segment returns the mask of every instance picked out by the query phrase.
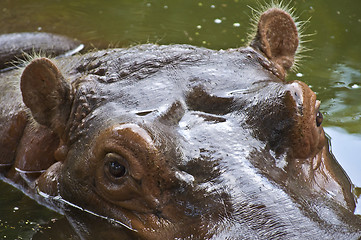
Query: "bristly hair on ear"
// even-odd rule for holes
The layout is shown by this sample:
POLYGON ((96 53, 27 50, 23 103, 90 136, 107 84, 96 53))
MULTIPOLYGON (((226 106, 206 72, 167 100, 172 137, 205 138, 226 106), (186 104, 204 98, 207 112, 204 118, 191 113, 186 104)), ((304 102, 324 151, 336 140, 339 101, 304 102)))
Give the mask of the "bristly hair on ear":
POLYGON ((281 1, 275 0, 271 0, 270 2, 266 2, 262 3, 259 1, 257 1, 257 8, 255 8, 248 6, 252 11, 251 20, 251 30, 247 36, 248 42, 247 40, 248 46, 256 35, 259 20, 262 13, 269 9, 274 8, 280 9, 290 14, 296 25, 298 33, 299 41, 299 45, 296 52, 295 57, 295 61, 293 65, 290 70, 293 71, 297 71, 303 58, 308 57, 304 54, 312 49, 306 47, 305 44, 311 41, 309 37, 315 34, 305 34, 305 30, 306 30, 311 18, 304 21, 300 21, 298 16, 296 15, 296 11, 295 7, 290 6, 290 3, 286 3, 282 0, 281 1))
POLYGON ((14 59, 7 62, 5 63, 9 66, 2 69, 0 69, 0 73, 16 69, 22 69, 27 65, 34 59, 44 57, 51 58, 52 56, 46 53, 48 52, 44 51, 40 51, 42 50, 36 51, 34 48, 32 52, 22 52, 22 56, 15 56, 14 59))

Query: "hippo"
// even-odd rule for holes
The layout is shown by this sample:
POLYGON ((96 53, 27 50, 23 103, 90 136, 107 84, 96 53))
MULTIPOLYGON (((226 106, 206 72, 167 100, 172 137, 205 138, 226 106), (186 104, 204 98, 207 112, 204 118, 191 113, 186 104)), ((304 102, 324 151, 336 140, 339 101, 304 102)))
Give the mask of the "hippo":
POLYGON ((260 14, 255 34, 247 47, 214 50, 182 44, 166 45, 145 44, 132 47, 100 50, 57 58, 35 57, 21 68, 0 72, 0 174, 2 180, 18 188, 39 203, 64 215, 80 239, 361 239, 361 218, 354 214, 356 200, 352 192, 353 186, 347 175, 330 151, 329 143, 322 126, 323 117, 319 110, 320 102, 308 85, 300 81, 286 81, 287 73, 294 65, 300 40, 297 25, 290 14, 281 8, 272 7, 260 14))

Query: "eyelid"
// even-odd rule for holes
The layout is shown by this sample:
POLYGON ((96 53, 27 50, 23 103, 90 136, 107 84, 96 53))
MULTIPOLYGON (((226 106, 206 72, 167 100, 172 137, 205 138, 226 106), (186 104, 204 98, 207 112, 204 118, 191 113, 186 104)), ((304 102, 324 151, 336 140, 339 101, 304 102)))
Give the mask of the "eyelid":
POLYGON ((105 158, 108 158, 106 157, 110 158, 114 158, 118 160, 118 159, 123 160, 125 159, 123 156, 117 153, 111 152, 109 152, 105 154, 105 158))
POLYGON ((129 164, 126 157, 125 157, 120 154, 113 152, 109 152, 105 154, 104 159, 104 160, 108 162, 113 160, 117 161, 123 165, 128 169, 129 169, 129 164))

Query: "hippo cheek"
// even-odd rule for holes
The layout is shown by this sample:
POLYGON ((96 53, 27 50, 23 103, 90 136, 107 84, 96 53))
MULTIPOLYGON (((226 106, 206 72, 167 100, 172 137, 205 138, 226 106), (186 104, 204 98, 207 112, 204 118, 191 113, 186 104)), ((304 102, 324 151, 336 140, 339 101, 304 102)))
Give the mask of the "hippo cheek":
MULTIPOLYGON (((126 167, 125 170, 118 170, 118 166, 114 167, 114 163, 108 163, 105 163, 103 167, 99 167, 96 173, 96 179, 95 183, 97 194, 102 198, 117 206, 125 209, 134 211, 145 212, 149 211, 144 201, 145 197, 142 192, 141 188, 139 184, 127 171, 129 171, 126 167), (123 172, 124 176, 119 175, 111 176, 111 172, 118 174, 119 172, 123 172)), ((123 166, 120 167, 123 168, 123 166)))
POLYGON ((98 137, 93 148, 93 159, 89 160, 96 163, 95 172, 95 188, 96 194, 110 204, 118 208, 136 212, 141 214, 146 213, 156 212, 160 202, 160 191, 158 182, 164 182, 162 175, 164 169, 160 171, 162 159, 153 144, 152 139, 146 130, 134 124, 124 124, 106 130, 98 137))
POLYGON ((163 154, 159 151, 150 134, 144 129, 135 124, 123 124, 119 126, 112 127, 104 131, 97 137, 96 142, 92 148, 92 157, 91 161, 95 162, 95 175, 94 182, 96 198, 102 205, 101 214, 118 220, 137 230, 139 235, 144 236, 145 239, 158 239, 160 235, 167 239, 173 239, 176 233, 180 231, 179 227, 185 220, 184 212, 173 198, 172 191, 178 186, 174 173, 168 165, 163 154))
POLYGON ((321 113, 319 112, 320 102, 316 99, 316 95, 304 82, 294 81, 287 86, 289 92, 286 95, 286 99, 288 98, 286 105, 291 109, 294 109, 289 111, 293 112, 295 123, 291 131, 289 144, 291 144, 292 153, 294 158, 302 159, 311 158, 317 154, 321 154, 323 147, 327 144, 322 125, 321 113))
POLYGON ((46 198, 50 197, 54 197, 59 195, 59 191, 58 187, 59 183, 59 176, 60 176, 63 165, 61 162, 56 162, 51 166, 43 173, 40 176, 36 181, 35 183, 37 192, 42 196, 46 198))
POLYGON ((15 160, 14 166, 17 174, 19 174, 26 182, 29 186, 33 186, 34 181, 44 172, 51 166, 56 162, 53 156, 53 154, 59 143, 58 139, 54 133, 46 127, 42 126, 35 128, 32 126, 27 126, 24 130, 23 135, 21 139, 15 160))
POLYGON ((352 194, 350 181, 345 173, 329 151, 329 145, 322 126, 322 116, 319 111, 320 103, 316 98, 315 93, 304 83, 296 81, 287 86, 289 89, 290 105, 297 107, 294 116, 295 124, 291 132, 290 140, 293 156, 296 160, 289 166, 299 170, 303 173, 297 176, 303 176, 304 181, 310 184, 310 187, 314 190, 331 196, 342 205, 352 211, 355 207, 354 199, 352 194))

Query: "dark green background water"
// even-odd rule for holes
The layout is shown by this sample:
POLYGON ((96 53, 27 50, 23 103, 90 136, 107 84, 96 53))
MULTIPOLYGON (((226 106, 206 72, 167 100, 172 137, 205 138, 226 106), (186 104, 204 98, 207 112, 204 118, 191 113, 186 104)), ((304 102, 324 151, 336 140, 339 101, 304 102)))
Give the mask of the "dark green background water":
MULTIPOLYGON (((0 33, 44 31, 61 34, 76 38, 95 47, 102 48, 111 45, 120 47, 149 42, 163 44, 184 43, 216 49, 245 46, 250 26, 251 7, 257 8, 255 1, 243 0, 157 0, 140 1, 134 0, 109 0, 105 1, 95 0, 78 1, 72 0, 0 0, 0 33)), ((311 51, 305 53, 305 57, 297 71, 289 75, 289 80, 299 79, 310 85, 322 102, 321 109, 324 114, 324 125, 332 140, 333 151, 340 163, 347 171, 355 185, 361 186, 361 33, 361 0, 300 0, 290 1, 290 5, 295 7, 296 13, 301 21, 311 18, 305 33, 312 35, 305 38, 311 41, 305 44, 311 51)), ((60 216, 38 205, 20 192, 1 182, 0 187, 0 239, 28 239, 37 231, 44 231, 52 226, 42 226, 51 219, 60 219, 60 216)))

